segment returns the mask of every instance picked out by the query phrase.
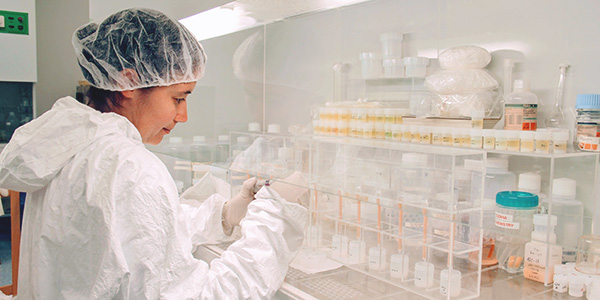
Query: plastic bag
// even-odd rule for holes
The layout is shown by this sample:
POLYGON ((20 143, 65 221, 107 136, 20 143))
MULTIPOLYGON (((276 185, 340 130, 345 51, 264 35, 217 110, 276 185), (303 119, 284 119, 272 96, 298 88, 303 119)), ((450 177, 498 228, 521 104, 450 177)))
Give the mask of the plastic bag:
POLYGON ((462 46, 448 49, 445 50, 440 53, 438 58, 441 69, 453 70, 474 69, 479 69, 483 68, 491 62, 491 54, 486 49, 476 46, 462 46))
POLYGON ((501 116, 501 109, 503 102, 502 97, 498 92, 492 91, 484 91, 476 93, 454 94, 450 95, 432 94, 430 96, 427 100, 431 108, 431 114, 435 116, 453 118, 457 118, 470 117, 473 110, 484 110, 486 118, 496 118, 501 116))
POLYGON ((475 93, 487 90, 493 90, 498 88, 499 84, 485 69, 470 69, 468 70, 441 70, 427 77, 425 81, 426 87, 431 91, 440 94, 456 94, 475 93))

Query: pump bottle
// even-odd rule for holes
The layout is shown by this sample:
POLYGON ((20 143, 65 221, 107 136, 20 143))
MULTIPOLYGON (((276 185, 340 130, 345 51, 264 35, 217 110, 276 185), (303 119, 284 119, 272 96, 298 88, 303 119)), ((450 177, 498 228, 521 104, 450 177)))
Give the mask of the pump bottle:
POLYGON ((547 284, 553 282, 554 265, 560 264, 562 259, 562 247, 556 245, 556 235, 553 228, 557 225, 557 217, 553 215, 541 214, 535 214, 533 221, 535 229, 531 234, 531 241, 525 244, 525 253, 524 276, 525 278, 547 284))

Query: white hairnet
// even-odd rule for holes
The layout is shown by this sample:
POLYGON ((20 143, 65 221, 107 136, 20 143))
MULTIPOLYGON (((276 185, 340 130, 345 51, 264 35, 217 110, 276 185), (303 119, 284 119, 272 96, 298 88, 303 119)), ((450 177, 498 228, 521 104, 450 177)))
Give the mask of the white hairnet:
POLYGON ((132 8, 115 13, 99 24, 90 23, 79 28, 74 32, 72 42, 82 71, 86 79, 91 85, 105 90, 120 91, 157 86, 166 86, 179 83, 194 82, 202 77, 206 61, 206 56, 202 47, 190 31, 178 22, 155 10, 139 8, 132 8), (123 71, 128 69, 135 72, 123 71))

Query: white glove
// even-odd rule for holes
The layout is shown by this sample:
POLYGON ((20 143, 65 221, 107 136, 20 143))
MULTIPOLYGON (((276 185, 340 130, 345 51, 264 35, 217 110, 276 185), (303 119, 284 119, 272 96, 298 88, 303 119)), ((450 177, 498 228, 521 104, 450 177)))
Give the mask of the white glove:
POLYGON ((8 197, 9 195, 9 191, 5 189, 0 188, 0 197, 8 197))
POLYGON ((242 188, 240 192, 234 197, 226 202, 223 207, 222 216, 223 220, 222 223, 224 231, 227 235, 230 235, 234 227, 239 225, 241 220, 246 216, 247 208, 251 201, 254 200, 254 194, 253 190, 257 180, 254 176, 253 178, 248 179, 242 184, 242 188))
POLYGON ((309 203, 309 191, 307 187, 307 182, 304 176, 299 172, 294 172, 293 174, 283 180, 274 182, 271 184, 271 188, 276 191, 279 195, 287 201, 290 202, 299 204, 306 208, 308 207, 309 203))

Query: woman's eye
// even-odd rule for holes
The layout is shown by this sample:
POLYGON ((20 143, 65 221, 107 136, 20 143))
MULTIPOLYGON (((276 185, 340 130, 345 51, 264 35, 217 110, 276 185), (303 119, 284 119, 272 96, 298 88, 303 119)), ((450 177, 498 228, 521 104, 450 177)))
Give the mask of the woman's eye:
POLYGON ((175 98, 175 99, 177 102, 178 103, 183 102, 181 101, 185 101, 185 98, 175 98))

